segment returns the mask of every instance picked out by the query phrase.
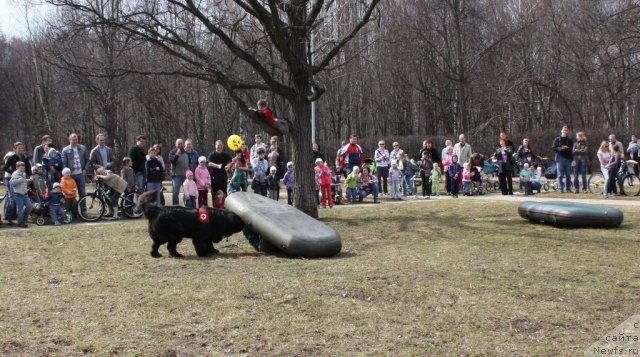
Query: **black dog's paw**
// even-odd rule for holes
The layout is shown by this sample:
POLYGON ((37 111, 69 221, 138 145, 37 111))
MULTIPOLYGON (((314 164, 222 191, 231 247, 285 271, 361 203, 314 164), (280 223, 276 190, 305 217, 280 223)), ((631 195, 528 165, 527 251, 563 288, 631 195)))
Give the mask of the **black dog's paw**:
POLYGON ((219 250, 218 250, 214 248, 213 249, 211 252, 211 254, 218 254, 220 253, 219 250))
POLYGON ((151 250, 150 255, 155 258, 159 258, 163 256, 158 252, 156 251, 152 251, 151 250))
POLYGON ((176 252, 174 253, 170 253, 171 257, 177 258, 181 258, 184 256, 181 254, 176 252))

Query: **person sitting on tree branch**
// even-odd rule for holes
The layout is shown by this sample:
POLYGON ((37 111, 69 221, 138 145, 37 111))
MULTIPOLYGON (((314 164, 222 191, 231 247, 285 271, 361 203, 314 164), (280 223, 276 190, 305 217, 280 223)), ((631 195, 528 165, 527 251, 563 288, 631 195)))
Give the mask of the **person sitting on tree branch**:
POLYGON ((248 109, 254 111, 257 116, 260 120, 264 120, 267 124, 280 132, 284 134, 289 132, 288 126, 288 122, 284 119, 278 119, 274 117, 272 110, 268 107, 265 99, 260 99, 257 103, 257 108, 250 108, 248 109))

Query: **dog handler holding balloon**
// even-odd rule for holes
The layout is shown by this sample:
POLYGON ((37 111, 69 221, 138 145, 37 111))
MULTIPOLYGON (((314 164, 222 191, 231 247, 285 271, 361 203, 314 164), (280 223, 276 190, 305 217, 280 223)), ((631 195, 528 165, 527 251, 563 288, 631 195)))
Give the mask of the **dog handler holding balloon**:
POLYGON ((215 143, 215 151, 209 154, 208 159, 208 167, 211 178, 211 189, 212 199, 215 203, 215 193, 220 189, 226 196, 227 190, 227 173, 225 168, 231 161, 231 156, 223 151, 224 147, 222 140, 217 140, 215 143))

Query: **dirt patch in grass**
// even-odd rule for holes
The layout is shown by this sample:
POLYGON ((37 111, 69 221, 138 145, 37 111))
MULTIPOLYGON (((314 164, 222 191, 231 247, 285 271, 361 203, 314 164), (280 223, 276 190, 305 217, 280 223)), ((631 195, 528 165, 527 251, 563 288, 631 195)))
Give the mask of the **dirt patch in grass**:
POLYGON ((530 223, 517 216, 517 203, 477 201, 460 199, 320 211, 322 220, 341 233, 344 250, 334 258, 313 260, 270 256, 255 253, 240 234, 216 245, 222 253, 213 258, 196 258, 189 239, 178 246, 185 259, 166 258, 150 258, 150 244, 144 220, 94 226, 79 225, 23 231, 0 229, 1 261, 0 353, 11 355, 56 355, 111 354, 178 356, 215 355, 506 355, 539 356, 576 355, 633 314, 637 314, 640 267, 638 255, 640 209, 624 206, 625 224, 617 230, 571 230, 530 223))

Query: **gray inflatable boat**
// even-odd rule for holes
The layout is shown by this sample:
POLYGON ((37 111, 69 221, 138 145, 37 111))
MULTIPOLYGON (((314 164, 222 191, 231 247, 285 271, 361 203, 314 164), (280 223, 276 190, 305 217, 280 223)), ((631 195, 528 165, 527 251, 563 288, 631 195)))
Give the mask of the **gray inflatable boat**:
POLYGON ((309 258, 330 257, 339 253, 341 249, 341 239, 339 234, 333 229, 290 205, 283 204, 263 196, 247 192, 235 192, 227 197, 225 201, 225 209, 238 215, 250 229, 257 233, 274 246, 286 253, 293 256, 299 256, 309 258))

